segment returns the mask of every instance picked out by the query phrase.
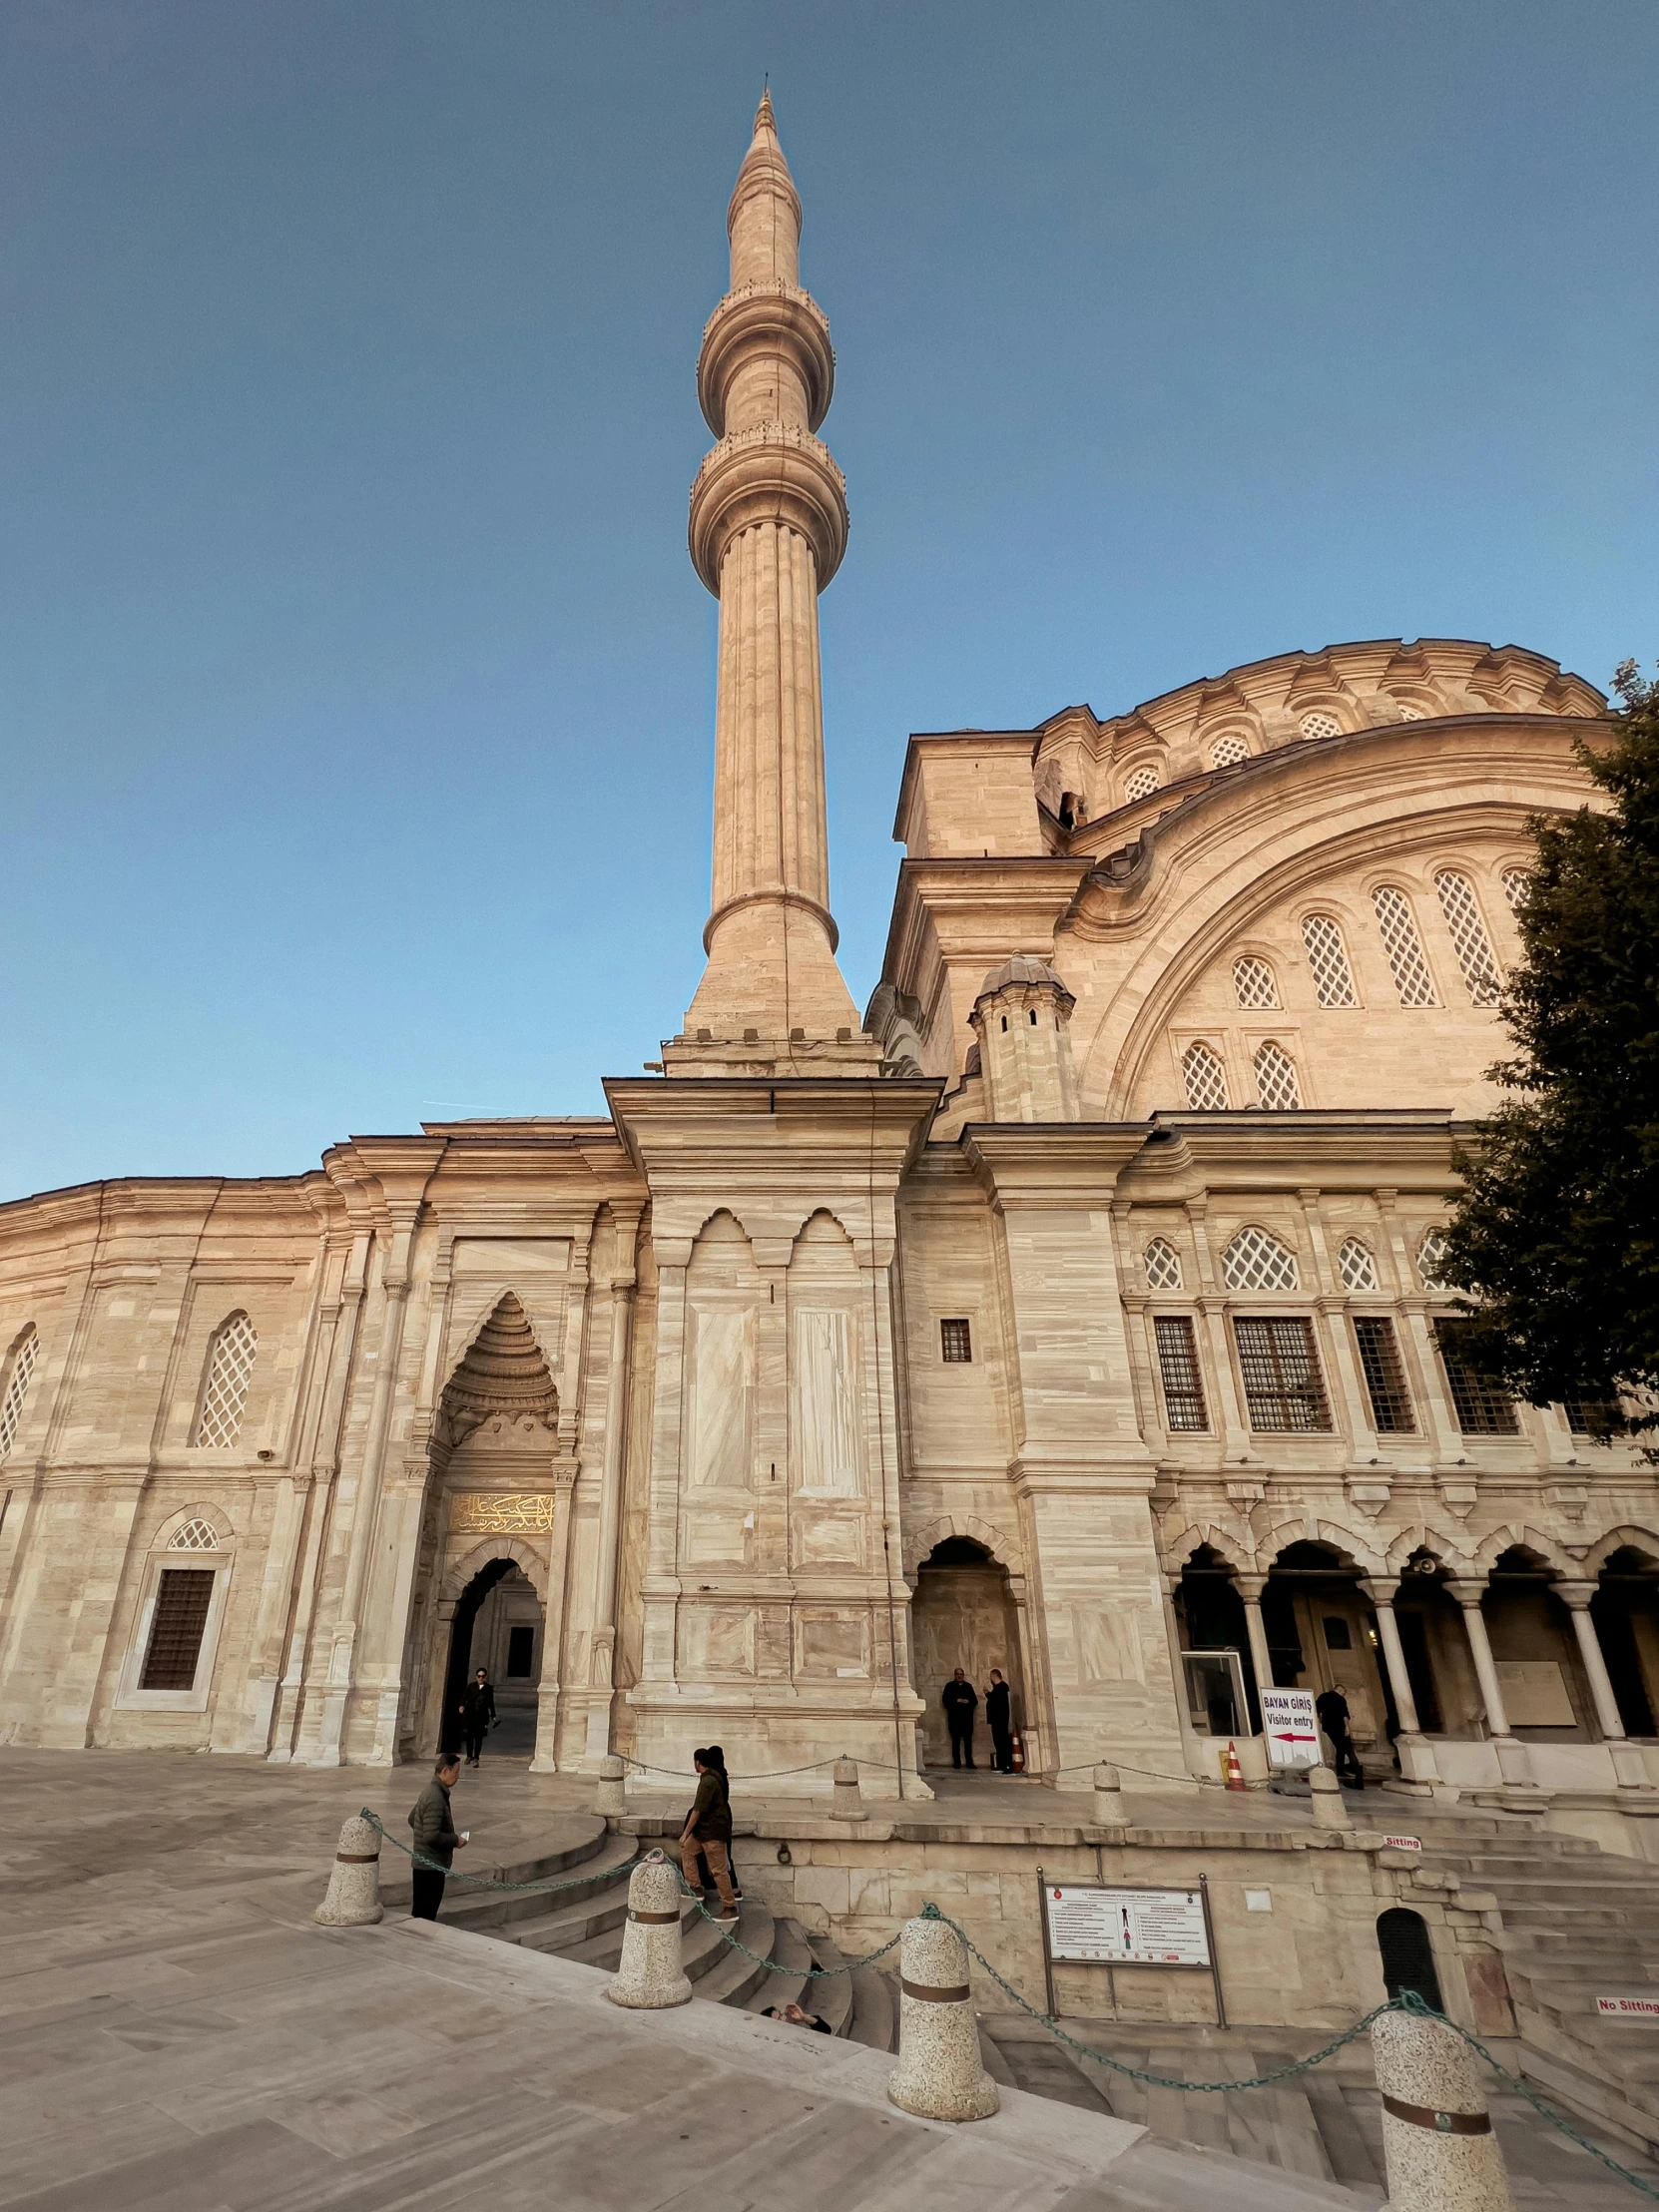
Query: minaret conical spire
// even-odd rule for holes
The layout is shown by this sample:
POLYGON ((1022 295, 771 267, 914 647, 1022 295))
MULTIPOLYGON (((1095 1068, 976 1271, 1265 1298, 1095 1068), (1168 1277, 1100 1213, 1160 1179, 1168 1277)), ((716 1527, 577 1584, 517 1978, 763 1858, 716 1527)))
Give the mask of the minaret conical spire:
POLYGON ((873 1053, 834 959, 836 932, 830 910, 817 599, 839 563, 848 529, 843 478, 816 432, 830 406, 834 367, 827 317, 798 283, 802 204, 782 149, 769 91, 764 93, 728 210, 732 285, 706 326, 699 362, 700 403, 717 440, 691 488, 690 549, 698 573, 720 602, 713 898, 705 939, 709 962, 686 1020, 684 1046, 705 1050, 673 1054, 674 1070, 823 1057, 826 1045, 863 1066, 873 1053))

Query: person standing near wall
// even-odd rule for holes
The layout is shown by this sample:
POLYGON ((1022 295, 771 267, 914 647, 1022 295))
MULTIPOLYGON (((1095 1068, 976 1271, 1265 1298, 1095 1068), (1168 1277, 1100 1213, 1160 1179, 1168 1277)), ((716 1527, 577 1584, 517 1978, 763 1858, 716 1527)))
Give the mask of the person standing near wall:
POLYGON ((974 1768, 973 1749, 974 1714, 978 1704, 977 1694, 967 1681, 963 1668, 957 1666, 950 1681, 945 1684, 941 1697, 950 1737, 953 1767, 974 1768))
POLYGON ((475 1768, 479 1766, 485 1734, 497 1719, 493 1690, 486 1669, 479 1667, 462 1700, 462 1718, 467 1764, 475 1768))
POLYGON ((1013 1752, 1009 1686, 998 1669, 991 1668, 990 1683, 985 1695, 985 1713, 992 1740, 992 1770, 1004 1774, 1013 1772, 1013 1752))
POLYGON ((1342 1779, 1346 1769, 1351 1777, 1353 1788, 1365 1787, 1365 1776, 1352 1738, 1350 1709, 1341 1689, 1335 1687, 1322 1692, 1316 1699, 1316 1711, 1320 1725, 1333 1747, 1333 1771, 1342 1779))
POLYGON ((714 1751, 695 1750, 694 1763, 699 1778, 696 1796, 678 1844, 687 1885, 700 1886, 699 1857, 705 1858, 718 1890, 720 1910, 715 1917, 719 1925, 735 1926, 740 1918, 731 1872, 729 1850, 732 1833, 732 1818, 722 1755, 717 1746, 714 1751))
POLYGON ((460 1773, 460 1760, 456 1754, 440 1754, 431 1778, 408 1816, 415 1852, 424 1860, 436 1865, 415 1863, 412 1869, 411 1917, 436 1921, 454 1851, 465 1848, 467 1839, 455 1830, 450 1809, 450 1794, 460 1773))

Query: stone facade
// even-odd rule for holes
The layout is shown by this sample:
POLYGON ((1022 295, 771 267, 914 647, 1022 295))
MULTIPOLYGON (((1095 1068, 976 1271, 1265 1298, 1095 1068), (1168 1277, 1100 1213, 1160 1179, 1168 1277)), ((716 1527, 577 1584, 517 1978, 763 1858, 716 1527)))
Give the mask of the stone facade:
POLYGON ((882 981, 861 1021, 838 971, 829 897, 817 601, 846 546, 845 490, 820 431, 834 381, 826 316, 799 284, 800 202, 765 101, 729 212, 733 284, 704 331, 699 394, 717 442, 692 487, 691 556, 720 608, 714 867, 707 968, 684 1026, 646 1076, 608 1085, 609 1118, 426 1124, 418 1135, 350 1138, 294 1179, 120 1181, 0 1207, 0 1739, 25 1744, 203 1747, 314 1764, 389 1763, 431 1750, 454 1669, 516 1649, 540 1767, 594 1771, 609 1752, 677 1772, 710 1739, 747 1775, 858 1757, 867 1794, 922 1793, 917 1744, 938 1755, 937 1688, 957 1662, 1010 1678, 1028 1768, 1212 1775, 1229 1739, 1259 1776, 1258 1686, 1271 1679, 1346 1691, 1363 1760, 1414 1789, 1518 1795, 1598 1834, 1644 1808, 1659 1773, 1659 1495, 1631 1446, 1592 1440, 1593 1410, 1509 1408, 1459 1369, 1433 1264, 1459 1122, 1485 1108, 1534 816, 1587 802, 1574 745, 1605 712, 1600 694, 1534 653, 1452 640, 1377 641, 1267 659, 1105 720, 1078 706, 1031 730, 912 738, 896 826, 905 848, 882 981))

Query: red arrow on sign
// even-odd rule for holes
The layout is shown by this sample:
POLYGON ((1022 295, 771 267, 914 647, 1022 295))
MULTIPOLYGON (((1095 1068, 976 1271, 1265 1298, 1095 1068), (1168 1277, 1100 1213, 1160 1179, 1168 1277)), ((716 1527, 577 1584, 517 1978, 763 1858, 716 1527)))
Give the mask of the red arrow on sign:
POLYGON ((1289 1742, 1316 1741, 1314 1734, 1303 1734, 1291 1732, 1276 1732, 1272 1740, 1289 1742))

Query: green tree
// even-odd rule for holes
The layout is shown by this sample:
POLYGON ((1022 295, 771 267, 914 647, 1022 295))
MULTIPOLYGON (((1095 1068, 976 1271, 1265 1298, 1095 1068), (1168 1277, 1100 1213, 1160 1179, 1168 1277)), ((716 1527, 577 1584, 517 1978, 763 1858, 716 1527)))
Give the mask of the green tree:
POLYGON ((1659 1389, 1659 685, 1644 683, 1630 661, 1614 677, 1621 704, 1604 746, 1579 745, 1581 761, 1608 803, 1564 818, 1534 820, 1537 864, 1518 918, 1526 957, 1504 996, 1503 1013, 1518 1053, 1491 1073, 1509 1093, 1456 1163, 1465 1180, 1438 1274, 1472 1300, 1467 1357, 1531 1404, 1570 1399, 1611 1406, 1621 1389, 1637 1398, 1636 1426, 1659 1426, 1652 1393, 1659 1389))

